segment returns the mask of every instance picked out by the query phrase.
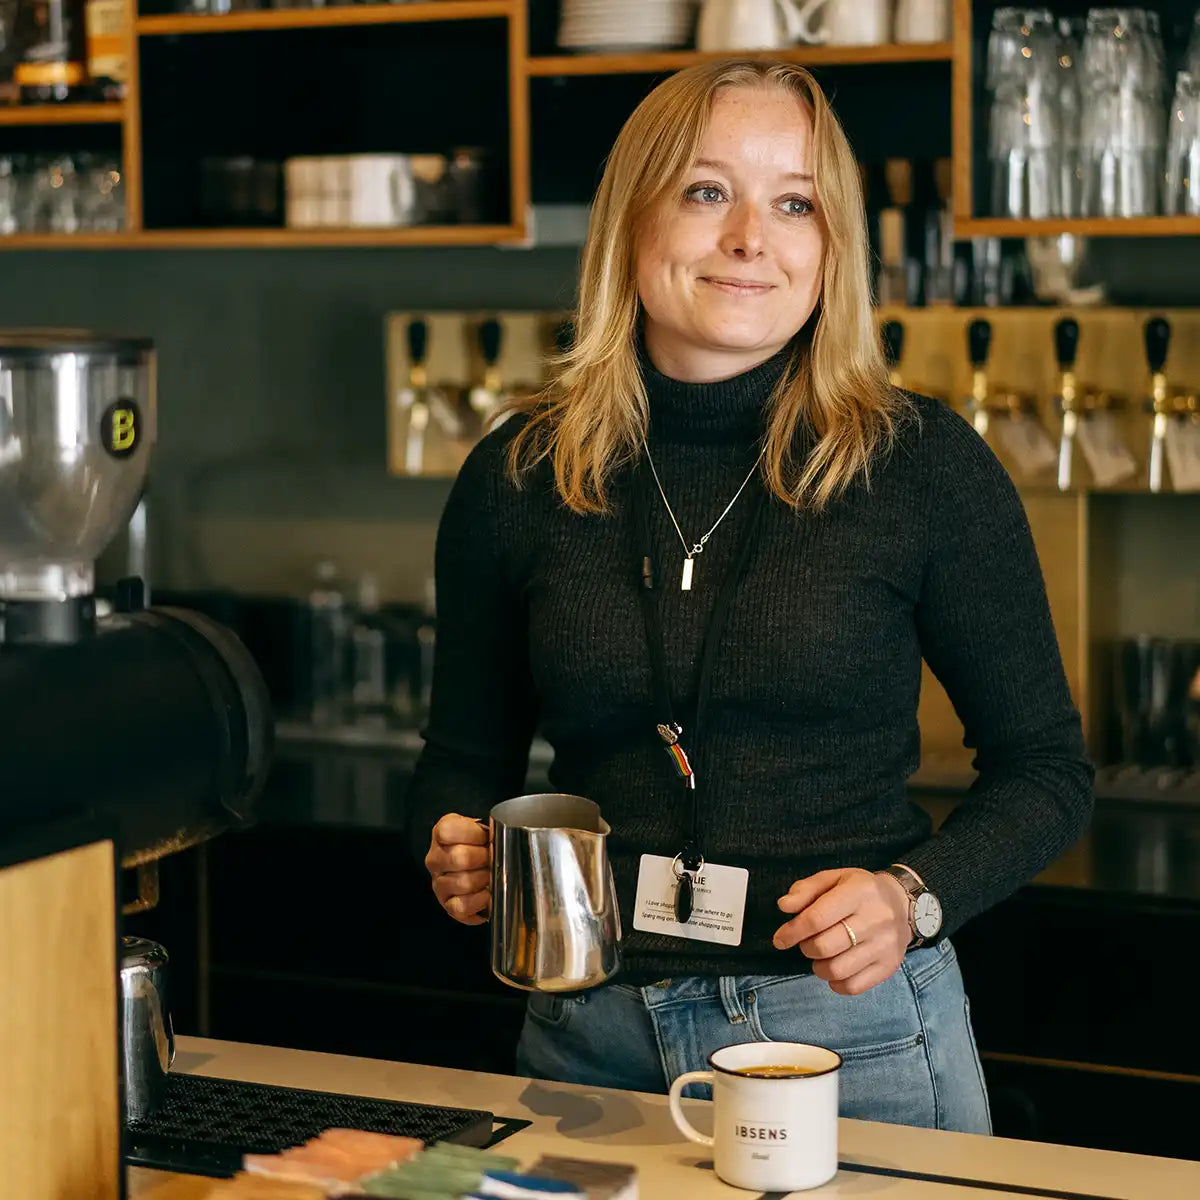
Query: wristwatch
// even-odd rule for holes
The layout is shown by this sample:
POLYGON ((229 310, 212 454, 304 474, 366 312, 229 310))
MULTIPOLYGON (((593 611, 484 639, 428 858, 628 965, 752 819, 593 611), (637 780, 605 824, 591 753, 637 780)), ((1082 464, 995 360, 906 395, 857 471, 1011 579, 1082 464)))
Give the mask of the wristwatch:
POLYGON ((920 947, 935 938, 942 927, 943 919, 942 905, 936 894, 927 888, 923 880, 912 868, 900 863, 895 863, 883 869, 882 873, 889 874, 901 884, 909 898, 909 922, 913 937, 907 949, 920 947))

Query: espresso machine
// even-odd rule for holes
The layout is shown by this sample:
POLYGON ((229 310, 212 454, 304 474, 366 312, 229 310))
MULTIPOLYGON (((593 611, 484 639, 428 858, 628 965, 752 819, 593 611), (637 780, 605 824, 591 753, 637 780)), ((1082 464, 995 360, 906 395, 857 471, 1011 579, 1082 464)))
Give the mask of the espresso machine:
POLYGON ((147 607, 140 578, 122 579, 111 611, 97 612, 93 564, 110 540, 126 526, 141 498, 156 427, 154 351, 148 340, 100 337, 83 331, 0 331, 0 1064, 0 1157, 4 1194, 29 1200, 114 1200, 124 1195, 122 1112, 146 1101, 145 1082, 128 1068, 148 1050, 162 1060, 170 1030, 130 1024, 131 1004, 152 995, 164 954, 150 942, 121 946, 120 885, 137 872, 140 906, 153 904, 158 859, 250 821, 271 760, 273 723, 264 682, 248 652, 232 632, 194 611, 147 607), (121 988, 121 962, 129 962, 131 987, 121 988))

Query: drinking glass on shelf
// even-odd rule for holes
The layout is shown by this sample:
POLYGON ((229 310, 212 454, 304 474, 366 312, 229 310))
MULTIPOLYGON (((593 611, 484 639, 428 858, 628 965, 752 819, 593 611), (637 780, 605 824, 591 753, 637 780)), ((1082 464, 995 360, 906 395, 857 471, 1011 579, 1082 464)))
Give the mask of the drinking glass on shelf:
POLYGON ((0 156, 0 235, 7 236, 18 232, 20 227, 20 198, 21 180, 17 157, 12 155, 0 156))
POLYGON ((1070 218, 1082 216, 1083 165, 1081 153, 1082 113, 1083 104, 1080 65, 1084 28, 1084 21, 1061 17, 1057 22, 1058 40, 1058 70, 1056 79, 1060 135, 1059 158, 1059 206, 1057 215, 1070 218))
POLYGON ((997 216, 1043 218, 1057 215, 1061 209, 1061 115, 1059 109, 1059 37, 1056 22, 1048 9, 1000 8, 994 13, 987 54, 987 84, 992 94, 989 128, 989 154, 992 182, 992 211, 997 216))
POLYGON ((74 159, 68 153, 43 157, 38 169, 38 184, 42 196, 43 218, 47 232, 58 234, 72 234, 80 231, 81 190, 74 159))
POLYGON ((1179 68, 1195 76, 1200 77, 1200 8, 1198 8, 1194 16, 1192 26, 1183 61, 1179 68))
POLYGON ((1200 80, 1190 72, 1182 71, 1177 74, 1174 98, 1169 112, 1165 179, 1164 210, 1168 215, 1200 215, 1200 80))
POLYGON ((75 156, 80 183, 81 209, 81 228, 90 232, 116 232, 124 228, 124 191, 120 164, 116 159, 100 155, 83 154, 75 156))
POLYGON ((0 155, 0 236, 19 234, 74 234, 84 232, 115 232, 124 228, 124 196, 120 163, 116 156, 83 152, 29 155, 0 155))
POLYGON ((1129 217, 1152 215, 1159 211, 1164 160, 1163 111, 1165 72, 1161 31, 1157 13, 1135 8, 1092 8, 1088 14, 1082 49, 1082 111, 1081 148, 1083 171, 1083 211, 1086 216, 1129 217))

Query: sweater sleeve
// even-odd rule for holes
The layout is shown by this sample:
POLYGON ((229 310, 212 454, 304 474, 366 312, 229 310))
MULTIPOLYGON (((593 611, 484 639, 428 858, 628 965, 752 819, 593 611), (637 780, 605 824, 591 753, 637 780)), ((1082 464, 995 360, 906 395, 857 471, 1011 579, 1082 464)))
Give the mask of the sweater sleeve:
POLYGON ((433 825, 448 811, 484 818, 493 804, 522 792, 537 712, 528 654, 528 625, 525 598, 513 581, 501 543, 502 499, 512 511, 519 496, 504 477, 503 429, 483 439, 468 456, 452 488, 439 525, 435 556, 437 627, 430 716, 423 734, 424 742, 406 797, 405 834, 414 859, 423 863, 433 825))
POLYGON ((1007 473, 981 438, 956 414, 944 410, 928 416, 932 486, 928 557, 915 617, 924 659, 945 689, 965 729, 964 743, 975 751, 976 781, 935 836, 904 857, 942 901, 946 934, 1024 885, 1075 842, 1091 820, 1094 772, 1085 748, 1080 718, 1069 691, 1034 542, 1020 497, 1007 473))

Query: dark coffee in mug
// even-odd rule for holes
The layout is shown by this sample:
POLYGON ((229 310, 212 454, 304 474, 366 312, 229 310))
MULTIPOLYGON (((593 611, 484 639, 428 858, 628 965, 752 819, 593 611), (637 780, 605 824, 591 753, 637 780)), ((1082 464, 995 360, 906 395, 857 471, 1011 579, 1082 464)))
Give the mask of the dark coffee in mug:
POLYGON ((727 1068, 733 1074, 750 1078, 789 1078, 807 1076, 818 1074, 827 1069, 822 1067, 811 1067, 795 1065, 761 1065, 736 1068, 727 1068))

